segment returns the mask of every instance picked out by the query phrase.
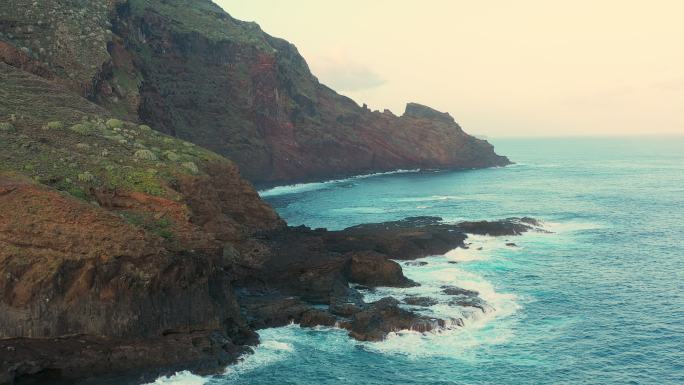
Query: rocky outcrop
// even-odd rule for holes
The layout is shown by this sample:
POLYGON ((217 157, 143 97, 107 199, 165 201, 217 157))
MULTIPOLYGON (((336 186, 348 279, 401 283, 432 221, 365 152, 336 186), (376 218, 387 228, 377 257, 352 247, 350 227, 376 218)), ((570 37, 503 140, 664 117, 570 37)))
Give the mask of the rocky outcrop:
POLYGON ((410 102, 402 116, 369 110, 319 83, 293 45, 265 33, 255 24, 235 20, 209 0, 190 1, 184 0, 98 0, 85 3, 50 0, 39 5, 31 0, 11 0, 0 5, 0 60, 60 83, 97 103, 119 117, 148 124, 166 133, 203 146, 235 161, 246 178, 256 183, 267 184, 320 179, 407 168, 477 168, 506 165, 510 161, 496 154, 490 144, 466 134, 450 115, 410 102))
MULTIPOLYGON (((503 235, 514 235, 537 229, 530 219, 511 218, 493 222, 466 222, 454 224, 444 223, 437 217, 414 217, 399 221, 354 226, 340 231, 313 230, 303 226, 263 232, 256 236, 271 254, 258 264, 248 260, 241 262, 241 278, 235 282, 245 318, 256 327, 281 326, 291 322, 312 326, 320 319, 320 326, 335 324, 349 330, 351 338, 373 341, 384 338, 388 333, 406 329, 421 331, 429 331, 446 325, 445 321, 422 316, 401 307, 397 300, 389 298, 373 303, 365 303, 358 289, 371 290, 379 286, 407 287, 417 285, 403 275, 400 265, 389 258, 413 259, 435 254, 440 254, 457 247, 465 247, 466 232, 479 233, 494 231, 503 235)), ((492 310, 477 292, 451 286, 445 286, 442 293, 452 297, 445 303, 455 306, 478 308, 484 312, 492 310)), ((403 302, 415 306, 433 306, 437 300, 427 297, 408 297, 403 302)), ((458 326, 460 320, 448 320, 458 326)))
POLYGON ((0 384, 99 384, 136 385, 152 382, 162 373, 171 374, 181 368, 200 374, 213 374, 232 363, 242 354, 248 353, 250 349, 227 338, 225 334, 217 331, 192 331, 187 333, 173 334, 152 338, 119 339, 86 335, 82 335, 45 339, 30 339, 24 338, 0 339, 0 384))
POLYGON ((419 316, 412 312, 400 308, 398 300, 388 297, 368 305, 367 308, 354 314, 350 321, 346 322, 342 326, 350 330, 349 335, 357 340, 366 341, 378 341, 384 339, 388 333, 404 330, 411 330, 419 332, 427 332, 437 328, 446 326, 443 320, 423 316, 419 316))
POLYGON ((438 303, 435 299, 428 297, 408 296, 404 299, 404 303, 415 306, 427 307, 432 306, 438 303))
POLYGON ((350 260, 347 272, 347 276, 350 282, 372 287, 380 286, 393 287, 406 287, 417 286, 417 284, 404 276, 400 265, 394 261, 388 260, 386 256, 375 252, 363 252, 359 253, 353 253, 350 260))
POLYGON ((0 287, 0 364, 5 381, 29 376, 54 381, 97 375, 112 376, 146 373, 153 375, 181 364, 199 370, 213 370, 234 360, 245 344, 256 342, 256 336, 241 317, 225 262, 215 254, 197 253, 191 250, 173 251, 163 238, 129 223, 118 215, 88 203, 77 200, 28 180, 5 176, 0 177, 0 287))

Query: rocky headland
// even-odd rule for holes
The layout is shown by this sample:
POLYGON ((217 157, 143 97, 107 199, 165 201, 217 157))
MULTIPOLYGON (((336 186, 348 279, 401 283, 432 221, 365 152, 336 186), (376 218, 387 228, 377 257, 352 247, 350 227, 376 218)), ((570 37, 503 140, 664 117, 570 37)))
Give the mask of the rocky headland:
POLYGON ((105 108, 115 117, 148 125, 164 133, 192 142, 229 158, 238 165, 244 177, 253 183, 268 184, 325 179, 406 168, 446 168, 459 169, 501 166, 509 163, 507 158, 497 155, 490 144, 465 133, 450 115, 416 103, 409 103, 400 117, 389 111, 372 111, 337 93, 319 82, 293 44, 264 33, 257 24, 238 21, 209 0, 100 0, 87 2, 67 0, 10 0, 0 4, 0 61, 60 84, 105 108))
MULTIPOLYGON (((492 146, 463 132, 450 115, 410 103, 403 116, 370 111, 317 82, 293 45, 264 33, 256 24, 237 21, 207 0, 48 0, 42 1, 12 0, 0 3, 0 384, 138 383, 181 369, 213 374, 258 344, 258 329, 295 322, 303 326, 337 326, 348 330, 353 339, 375 341, 400 328, 426 331, 445 326, 448 320, 427 318, 409 310, 391 297, 367 304, 359 291, 381 286, 408 287, 418 284, 405 277, 397 260, 411 260, 465 246, 466 233, 514 235, 536 227, 531 219, 448 224, 430 216, 358 226, 340 231, 289 226, 258 195, 252 184, 314 179, 401 168, 467 168, 506 165, 509 160, 494 153, 492 146)), ((452 288, 454 300, 478 306, 477 294, 452 288)), ((429 298, 416 298, 413 303, 429 303, 429 298)))

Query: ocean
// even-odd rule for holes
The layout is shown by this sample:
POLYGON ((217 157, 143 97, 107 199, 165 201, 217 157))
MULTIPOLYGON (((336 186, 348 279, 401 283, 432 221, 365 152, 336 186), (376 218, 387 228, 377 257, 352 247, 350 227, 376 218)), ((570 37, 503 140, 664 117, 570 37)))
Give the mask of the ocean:
POLYGON ((535 232, 516 237, 470 237, 471 247, 424 259, 427 266, 403 266, 406 276, 422 284, 419 288, 383 289, 367 296, 367 301, 390 295, 400 299, 407 294, 422 294, 441 302, 418 311, 447 318, 463 317, 466 325, 434 333, 399 332, 378 343, 358 342, 347 337, 345 331, 329 328, 303 329, 296 325, 259 331, 263 343, 251 354, 219 376, 201 377, 184 372, 156 380, 157 384, 267 385, 309 384, 684 384, 684 136, 615 138, 491 139, 499 154, 505 154, 517 164, 501 168, 461 171, 410 170, 320 183, 284 186, 260 192, 290 224, 338 229, 361 223, 386 221, 421 215, 441 216, 446 222, 528 216, 541 220, 548 233, 535 232), (487 311, 450 306, 440 300, 439 288, 444 283, 478 291, 488 304, 487 311), (512 241, 519 247, 505 246, 512 241))

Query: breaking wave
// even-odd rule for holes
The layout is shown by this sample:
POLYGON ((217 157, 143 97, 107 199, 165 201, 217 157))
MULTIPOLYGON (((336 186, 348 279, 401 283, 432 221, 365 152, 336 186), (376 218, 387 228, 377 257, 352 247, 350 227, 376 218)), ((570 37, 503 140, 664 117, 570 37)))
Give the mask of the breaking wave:
POLYGON ((387 175, 420 172, 422 169, 400 169, 392 171, 358 175, 342 179, 338 179, 320 182, 302 183, 275 187, 268 189, 257 191, 261 197, 269 197, 273 196, 298 193, 318 190, 330 187, 338 184, 355 180, 387 175))

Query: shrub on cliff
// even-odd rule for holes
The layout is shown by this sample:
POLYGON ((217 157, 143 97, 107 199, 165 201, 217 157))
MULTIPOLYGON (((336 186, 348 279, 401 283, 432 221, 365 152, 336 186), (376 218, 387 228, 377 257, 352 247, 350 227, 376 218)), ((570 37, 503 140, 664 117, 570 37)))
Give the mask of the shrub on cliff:
POLYGON ((182 165, 183 167, 194 174, 199 173, 199 169, 195 163, 193 162, 184 162, 182 165))
POLYGON ((123 127, 123 123, 121 120, 112 118, 114 119, 111 119, 107 120, 106 125, 108 128, 113 129, 120 129, 123 127))
POLYGON ((172 151, 166 151, 164 154, 167 159, 173 162, 180 160, 180 156, 176 153, 172 151))
POLYGON ((0 122, 0 131, 12 132, 15 130, 13 125, 11 123, 7 122, 0 122))
POLYGON ((87 171, 86 172, 78 174, 78 180, 82 182, 92 182, 94 179, 94 175, 87 171))
POLYGON ((51 121, 46 124, 45 128, 48 129, 52 130, 57 129, 62 129, 64 128, 64 124, 60 121, 51 121))
POLYGON ((123 140, 125 144, 126 140, 122 135, 116 134, 111 134, 109 135, 104 135, 104 138, 117 142, 121 142, 123 140))
POLYGON ((137 150, 134 154, 135 157, 139 159, 146 160, 151 160, 149 161, 157 160, 157 156, 151 151, 146 149, 140 149, 142 150, 137 150))
POLYGON ((81 123, 73 125, 70 129, 72 131, 81 135, 85 136, 90 135, 95 131, 93 126, 89 123, 87 122, 83 122, 85 123, 81 123))

